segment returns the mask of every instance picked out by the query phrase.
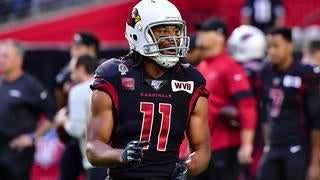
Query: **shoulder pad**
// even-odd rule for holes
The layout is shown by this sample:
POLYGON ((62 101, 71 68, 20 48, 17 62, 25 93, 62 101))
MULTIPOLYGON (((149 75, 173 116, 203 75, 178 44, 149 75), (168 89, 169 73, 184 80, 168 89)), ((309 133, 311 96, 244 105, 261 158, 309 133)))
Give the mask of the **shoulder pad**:
POLYGON ((304 74, 308 74, 313 73, 318 74, 320 72, 320 68, 318 66, 310 64, 303 64, 301 63, 299 67, 298 71, 303 73, 304 74))
POLYGON ((128 65, 123 61, 118 59, 113 58, 104 62, 100 65, 98 67, 95 72, 94 78, 104 77, 102 78, 112 77, 118 75, 122 75, 129 71, 128 65))

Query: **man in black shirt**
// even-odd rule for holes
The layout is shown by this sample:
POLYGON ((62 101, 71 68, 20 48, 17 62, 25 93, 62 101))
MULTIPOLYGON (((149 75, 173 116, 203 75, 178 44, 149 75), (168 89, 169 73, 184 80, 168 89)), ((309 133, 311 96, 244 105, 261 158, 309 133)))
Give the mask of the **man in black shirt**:
POLYGON ((25 180, 29 179, 35 150, 34 145, 35 140, 46 133, 51 127, 51 121, 53 118, 55 111, 55 107, 53 99, 50 98, 47 92, 38 80, 23 71, 22 67, 23 61, 24 51, 22 47, 17 41, 11 40, 7 40, 0 42, 0 68, 3 73, 0 79, 0 164, 0 176, 1 180, 25 180), (38 120, 41 113, 47 117, 37 126, 38 120))
POLYGON ((319 68, 308 65, 304 65, 299 61, 294 60, 292 54, 293 50, 291 29, 287 28, 279 28, 271 31, 268 37, 268 52, 271 62, 265 66, 261 73, 263 89, 264 108, 263 108, 267 126, 267 140, 264 149, 264 154, 262 158, 258 175, 260 180, 268 179, 277 180, 304 180, 308 175, 310 179, 320 179, 320 173, 319 157, 320 147, 320 126, 319 121, 320 115, 319 106, 320 108, 319 83, 319 68))

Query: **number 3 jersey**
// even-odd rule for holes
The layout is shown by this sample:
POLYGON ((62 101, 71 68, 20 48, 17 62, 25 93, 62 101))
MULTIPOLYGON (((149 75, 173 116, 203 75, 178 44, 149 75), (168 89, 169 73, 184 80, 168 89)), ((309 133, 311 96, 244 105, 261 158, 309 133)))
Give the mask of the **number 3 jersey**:
POLYGON ((268 121, 269 127, 269 138, 271 146, 277 146, 281 145, 284 146, 301 145, 308 141, 309 141, 309 134, 311 129, 319 129, 320 114, 319 81, 320 76, 319 73, 319 67, 313 67, 309 65, 304 65, 295 60, 285 72, 279 71, 276 67, 271 64, 266 65, 261 74, 263 89, 263 93, 265 105, 263 109, 265 113, 263 116, 268 121))
POLYGON ((135 66, 133 60, 123 60, 112 59, 107 61, 98 67, 95 74, 95 80, 91 88, 101 90, 109 94, 113 102, 114 112, 114 125, 111 145, 115 148, 125 148, 126 144, 132 140, 148 140, 151 144, 145 148, 142 161, 139 165, 114 167, 109 171, 112 178, 132 178, 163 177, 170 176, 175 166, 175 163, 179 161, 179 148, 184 137, 184 132, 188 125, 189 120, 197 100, 201 96, 208 97, 209 93, 205 87, 205 80, 201 74, 194 68, 187 64, 182 64, 178 63, 175 67, 168 69, 166 73, 161 77, 156 79, 147 74, 143 69, 142 65, 135 66))

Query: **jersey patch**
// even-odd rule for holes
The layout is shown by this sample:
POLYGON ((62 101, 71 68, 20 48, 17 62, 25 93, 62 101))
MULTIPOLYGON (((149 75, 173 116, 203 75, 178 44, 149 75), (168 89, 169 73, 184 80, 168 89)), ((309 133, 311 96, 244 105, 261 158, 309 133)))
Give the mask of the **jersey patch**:
POLYGON ((283 85, 284 87, 288 87, 299 88, 301 86, 302 82, 301 78, 299 76, 295 76, 285 75, 283 81, 283 85))
POLYGON ((121 63, 121 64, 118 65, 118 69, 122 76, 123 75, 127 75, 125 74, 129 71, 128 70, 127 66, 121 63))
POLYGON ((172 80, 171 83, 172 91, 174 92, 181 91, 185 91, 191 94, 192 94, 192 93, 194 89, 194 82, 192 81, 182 81, 172 80))
POLYGON ((145 83, 146 81, 153 89, 157 91, 165 85, 168 81, 166 80, 159 80, 149 79, 145 79, 145 83))
POLYGON ((241 74, 235 74, 233 77, 234 81, 241 81, 243 79, 243 75, 241 74))
POLYGON ((13 89, 9 90, 9 95, 12 97, 20 98, 22 95, 20 91, 16 89, 13 89))
POLYGON ((40 98, 43 100, 47 98, 48 94, 46 91, 42 91, 40 94, 40 98))
POLYGON ((121 81, 121 85, 123 90, 135 90, 135 82, 134 78, 122 78, 121 81))

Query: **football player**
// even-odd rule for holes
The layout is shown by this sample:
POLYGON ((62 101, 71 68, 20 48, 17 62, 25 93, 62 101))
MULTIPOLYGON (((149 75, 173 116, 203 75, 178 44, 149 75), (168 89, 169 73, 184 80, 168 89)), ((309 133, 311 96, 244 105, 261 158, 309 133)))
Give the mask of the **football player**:
POLYGON ((209 130, 206 118, 208 105, 207 100, 209 93, 205 87, 206 81, 197 70, 188 64, 182 64, 179 57, 185 57, 188 47, 189 39, 186 35, 186 26, 177 8, 167 0, 143 0, 133 7, 126 22, 126 31, 125 35, 130 45, 130 53, 120 59, 111 59, 99 66, 95 73, 95 80, 91 87, 93 91, 92 98, 91 116, 87 128, 87 153, 88 159, 92 165, 109 167, 108 177, 112 179, 185 179, 187 175, 196 175, 206 169, 210 158, 210 139, 209 130), (183 163, 179 163, 179 148, 184 137, 185 130, 190 143, 191 154, 183 163))
POLYGON ((319 68, 302 64, 300 60, 295 60, 292 54, 293 50, 292 37, 292 33, 290 28, 285 27, 273 29, 267 36, 268 46, 268 54, 270 58, 270 62, 262 69, 261 74, 263 89, 263 97, 268 100, 263 109, 268 134, 263 156, 261 160, 258 175, 258 180, 271 179, 275 179, 305 180, 307 175, 309 179, 320 179, 320 173, 319 155, 320 147, 320 125, 319 121, 320 113, 319 109, 320 105, 319 84, 319 68))

